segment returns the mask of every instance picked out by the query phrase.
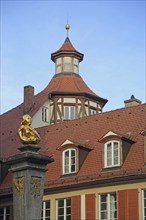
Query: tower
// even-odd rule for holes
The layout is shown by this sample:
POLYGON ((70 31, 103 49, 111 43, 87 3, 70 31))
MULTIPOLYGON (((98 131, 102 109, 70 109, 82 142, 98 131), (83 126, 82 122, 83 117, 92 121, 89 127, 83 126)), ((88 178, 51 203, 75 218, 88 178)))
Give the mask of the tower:
MULTIPOLYGON (((67 36, 62 46, 56 51, 51 54, 51 59, 55 64, 55 74, 48 85, 39 95, 43 95, 43 100, 47 94, 47 98, 42 105, 41 112, 39 113, 42 117, 43 124, 51 124, 58 123, 65 120, 71 120, 91 115, 100 113, 107 101, 107 100, 95 94, 86 84, 82 78, 79 73, 79 64, 83 59, 84 55, 75 49, 70 40, 68 36, 68 32, 71 27, 67 24, 65 27, 67 31, 67 36)), ((38 114, 33 116, 36 118, 33 126, 36 127, 39 125, 37 124, 38 118, 38 114)))

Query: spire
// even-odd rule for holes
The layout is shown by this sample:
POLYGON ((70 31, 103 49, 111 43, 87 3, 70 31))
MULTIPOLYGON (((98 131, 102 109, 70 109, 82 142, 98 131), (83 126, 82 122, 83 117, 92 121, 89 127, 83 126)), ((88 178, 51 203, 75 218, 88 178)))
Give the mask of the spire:
POLYGON ((78 59, 80 63, 83 59, 83 57, 84 55, 76 50, 72 44, 68 36, 68 32, 70 28, 70 25, 68 24, 68 20, 67 23, 65 26, 66 32, 67 30, 67 35, 65 40, 61 47, 60 48, 60 49, 55 52, 51 54, 51 59, 54 63, 55 61, 58 57, 65 56, 67 55, 68 56, 74 57, 78 59))

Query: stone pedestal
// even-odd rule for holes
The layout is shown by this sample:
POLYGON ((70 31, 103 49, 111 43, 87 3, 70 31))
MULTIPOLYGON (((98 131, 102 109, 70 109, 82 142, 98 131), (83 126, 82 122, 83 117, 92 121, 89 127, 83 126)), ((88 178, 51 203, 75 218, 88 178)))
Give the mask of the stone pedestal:
POLYGON ((20 149, 21 153, 14 156, 9 157, 6 164, 10 165, 10 170, 12 171, 13 175, 13 194, 14 216, 14 220, 40 220, 41 218, 42 201, 43 197, 44 185, 44 178, 46 170, 46 164, 53 162, 53 159, 46 155, 41 154, 38 152, 39 148, 40 147, 30 145, 26 146, 24 146, 19 148, 20 149))

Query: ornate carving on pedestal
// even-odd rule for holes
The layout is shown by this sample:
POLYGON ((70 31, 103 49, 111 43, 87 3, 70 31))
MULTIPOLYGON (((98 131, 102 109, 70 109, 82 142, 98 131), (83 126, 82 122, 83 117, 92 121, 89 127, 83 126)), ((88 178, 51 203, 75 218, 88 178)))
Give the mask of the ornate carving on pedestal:
POLYGON ((23 176, 24 177, 17 178, 13 180, 15 186, 17 190, 20 194, 22 194, 24 186, 25 181, 25 177, 23 176))
POLYGON ((18 133, 21 143, 25 144, 29 145, 27 144, 32 144, 37 145, 40 141, 40 137, 36 130, 33 128, 31 126, 32 121, 30 116, 26 114, 27 115, 23 115, 21 125, 19 129, 18 128, 18 133))
POLYGON ((31 195, 33 195, 35 197, 40 196, 41 184, 41 178, 39 177, 31 177, 31 195))

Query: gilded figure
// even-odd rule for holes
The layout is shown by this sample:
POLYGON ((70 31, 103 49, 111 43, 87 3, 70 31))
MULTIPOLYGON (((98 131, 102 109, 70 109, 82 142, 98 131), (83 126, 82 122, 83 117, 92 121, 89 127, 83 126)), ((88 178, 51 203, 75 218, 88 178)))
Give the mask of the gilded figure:
POLYGON ((23 177, 16 179, 12 180, 14 181, 14 184, 17 190, 21 195, 24 187, 25 178, 23 175, 23 177))
POLYGON ((23 115, 21 125, 19 129, 18 128, 18 133, 21 143, 26 144, 33 144, 37 145, 40 141, 40 137, 37 131, 33 128, 31 126, 32 121, 30 116, 26 114, 27 115, 23 115))

